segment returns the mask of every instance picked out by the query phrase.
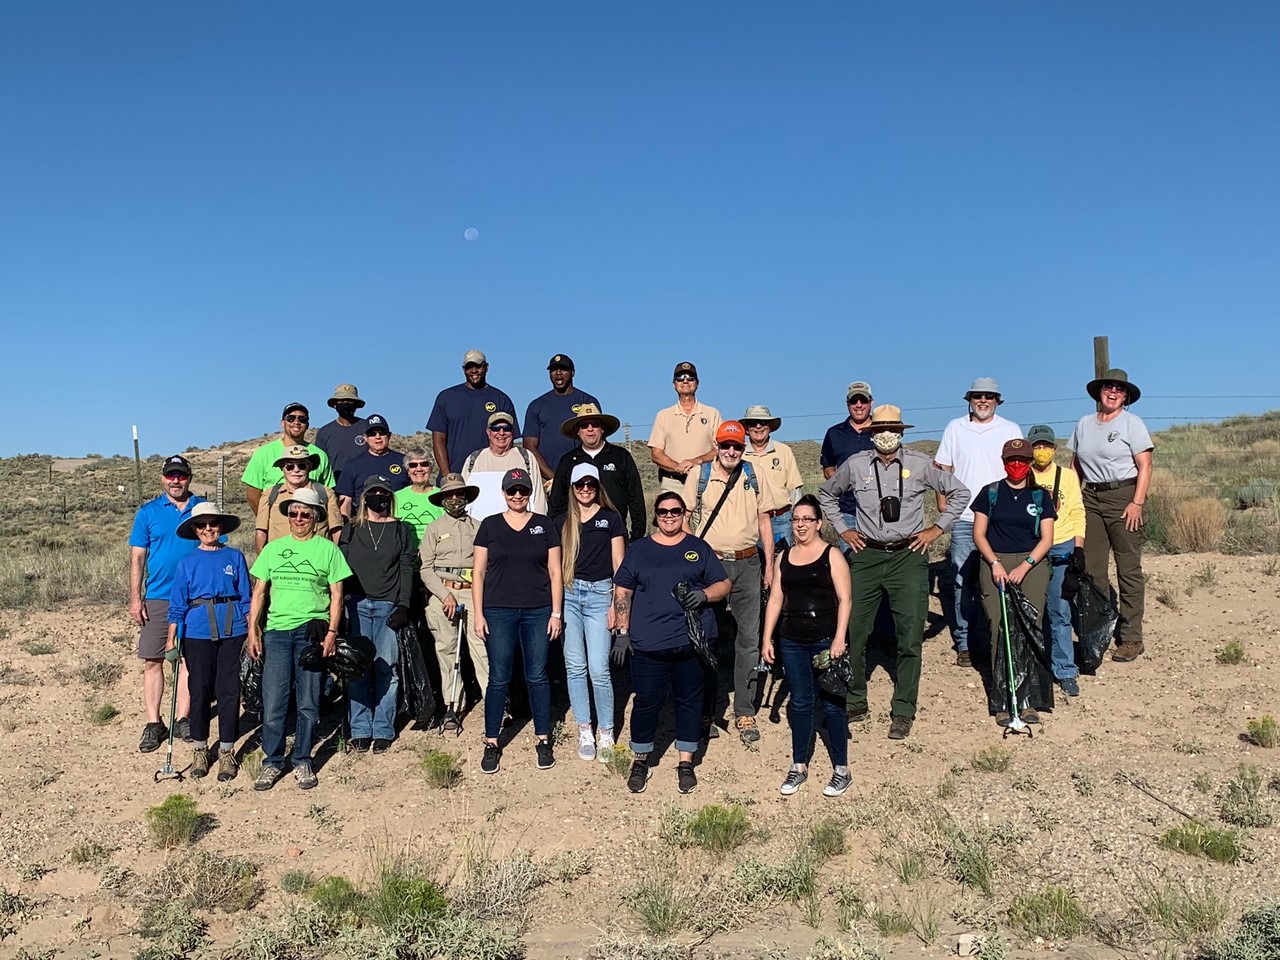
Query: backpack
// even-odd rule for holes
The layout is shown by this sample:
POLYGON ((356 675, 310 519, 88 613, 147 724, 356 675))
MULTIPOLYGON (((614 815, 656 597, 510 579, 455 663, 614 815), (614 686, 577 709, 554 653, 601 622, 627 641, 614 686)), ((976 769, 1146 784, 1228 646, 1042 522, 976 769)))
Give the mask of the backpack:
MULTIPOLYGON (((534 468, 529 454, 523 446, 516 446, 512 448, 518 450, 521 454, 530 477, 538 476, 538 471, 534 468)), ((479 456, 484 450, 477 450, 468 457, 461 472, 465 476, 469 476, 479 456)))
MULTIPOLYGON (((1041 518, 1043 511, 1043 488, 1032 483, 1032 500, 1036 507, 1036 515, 1034 529, 1035 538, 1040 538, 1041 524, 1041 518)), ((994 511, 1000 481, 995 481, 987 487, 988 501, 988 514, 994 511)))

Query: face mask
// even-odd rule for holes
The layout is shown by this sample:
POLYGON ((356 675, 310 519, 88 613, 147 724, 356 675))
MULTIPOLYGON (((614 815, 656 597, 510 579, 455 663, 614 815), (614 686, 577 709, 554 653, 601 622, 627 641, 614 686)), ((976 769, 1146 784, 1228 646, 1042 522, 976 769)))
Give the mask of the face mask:
POLYGON ((1049 466, 1054 462, 1055 450, 1050 448, 1033 449, 1033 461, 1036 468, 1043 469, 1049 466))
POLYGON ((892 431, 878 431, 872 435, 871 439, 874 446, 879 453, 890 454, 895 452, 900 448, 902 440, 901 435, 892 431))
POLYGON ((391 497, 384 495, 376 495, 372 494, 365 497, 366 508, 381 513, 386 513, 390 509, 391 503, 391 497))
POLYGON ((1023 460, 1011 460, 1004 463, 1005 471, 1009 480, 1016 483, 1025 480, 1028 474, 1030 467, 1030 462, 1023 460))

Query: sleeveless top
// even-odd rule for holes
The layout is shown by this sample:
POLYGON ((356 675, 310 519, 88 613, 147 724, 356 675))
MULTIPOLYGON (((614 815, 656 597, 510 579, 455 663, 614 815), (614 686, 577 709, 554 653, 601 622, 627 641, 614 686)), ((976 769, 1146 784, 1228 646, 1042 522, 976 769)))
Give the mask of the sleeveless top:
POLYGON ((793 564, 788 551, 783 553, 781 560, 781 583, 784 593, 783 606, 779 624, 779 634, 789 640, 809 642, 833 638, 837 621, 837 600, 831 575, 829 554, 833 548, 829 546, 816 560, 807 564, 793 564))

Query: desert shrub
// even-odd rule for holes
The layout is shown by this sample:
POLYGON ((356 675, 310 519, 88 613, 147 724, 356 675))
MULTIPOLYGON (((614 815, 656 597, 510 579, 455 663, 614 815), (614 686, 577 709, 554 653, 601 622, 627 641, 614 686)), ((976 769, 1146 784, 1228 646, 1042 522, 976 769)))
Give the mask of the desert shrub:
POLYGON ((900 938, 912 932, 912 925, 911 920, 899 906, 881 908, 872 914, 872 920, 875 927, 880 936, 886 938, 900 938))
POLYGON ((1168 829, 1159 839, 1159 846, 1193 856, 1205 857, 1221 863, 1236 864, 1244 854, 1241 837, 1235 832, 1211 827, 1194 820, 1188 820, 1168 829))
POLYGON ((635 756, 626 744, 616 743, 603 753, 605 767, 608 772, 616 777, 623 778, 628 776, 635 756))
POLYGON ((627 902, 645 932, 651 936, 666 937, 685 929, 691 923, 696 903, 686 890, 681 888, 671 870, 656 869, 641 877, 630 889, 627 902))
POLYGON ((447 789, 456 785, 462 777, 461 765, 459 755, 438 749, 431 749, 423 756, 420 767, 428 784, 436 788, 447 789))
POLYGON ((124 673, 124 667, 119 661, 103 658, 88 658, 76 669, 75 674, 82 681, 97 690, 102 690, 112 687, 120 680, 124 673))
POLYGON ((1197 497, 1177 501, 1172 506, 1169 523, 1169 536, 1171 544, 1178 552, 1206 552, 1215 549, 1221 540, 1226 528, 1226 512, 1220 500, 1197 497))
POLYGON ((1203 960, 1267 960, 1280 956, 1280 903, 1273 902, 1252 907, 1245 911, 1232 934, 1216 946, 1198 955, 1203 960))
POLYGON ((361 894, 347 878, 339 875, 331 875, 322 878, 309 889, 306 895, 325 916, 336 918, 358 916, 361 910, 362 900, 361 894))
POLYGON ((1235 499, 1238 509, 1246 509, 1265 506, 1276 500, 1280 492, 1280 488, 1275 481, 1268 478, 1256 478, 1246 482, 1236 489, 1235 499))
POLYGON ((1228 640, 1214 656, 1218 663, 1225 665, 1237 665, 1244 661, 1246 652, 1244 645, 1240 640, 1228 640))
POLYGON ((958 824, 952 823, 947 826, 943 855, 952 877, 964 886, 975 888, 988 896, 992 894, 995 866, 989 837, 983 831, 966 829, 958 824))
POLYGON ((190 843, 200 822, 200 816, 195 800, 183 794, 172 794, 160 804, 146 811, 146 819, 153 839, 157 845, 163 848, 173 847, 183 844, 190 843))
POLYGON ((976 752, 971 761, 973 769, 984 772, 1005 772, 1011 767, 1013 756, 1011 751, 1001 746, 988 746, 976 752))
POLYGON ((365 898, 364 911, 369 920, 385 930, 389 930, 399 921, 406 918, 429 923, 444 917, 449 911, 449 903, 439 885, 434 881, 411 870, 398 866, 386 866, 381 872, 376 883, 365 898))
POLYGON ((249 909, 263 893, 257 866, 248 860, 197 849, 185 849, 169 855, 161 869, 147 881, 143 888, 143 898, 150 903, 181 903, 185 908, 233 913, 249 909))
POLYGON ((1262 792, 1262 776, 1256 767, 1242 764, 1238 769, 1236 776, 1227 783, 1219 800, 1219 817, 1226 823, 1242 827, 1267 827, 1272 824, 1274 817, 1267 799, 1262 792))
POLYGON ((825 860, 844 853, 847 848, 846 829, 842 822, 832 817, 827 817, 817 821, 809 827, 807 842, 810 849, 819 860, 825 860))
POLYGON ((69 853, 69 860, 75 864, 87 864, 91 866, 98 866, 106 862, 112 850, 99 843, 91 841, 83 841, 73 846, 69 853))
POLYGON ((734 868, 731 881, 742 898, 749 902, 762 896, 775 897, 797 903, 813 895, 816 889, 818 862, 811 847, 806 843, 800 843, 785 857, 777 863, 769 863, 753 855, 746 858, 734 868))
POLYGON ((296 869, 287 871, 280 876, 280 886, 286 892, 292 894, 303 894, 312 889, 316 883, 314 876, 308 871, 296 869))
POLYGON ((456 910, 480 919, 511 923, 521 929, 527 921, 533 891, 546 881, 546 876, 527 851, 517 851, 500 858, 494 857, 489 844, 481 844, 469 850, 464 858, 462 886, 455 893, 453 903, 456 910))
POLYGON ((687 833, 690 843, 717 854, 724 854, 744 843, 753 832, 745 807, 738 804, 721 805, 717 804, 707 804, 700 808, 688 822, 687 833))
POLYGON ((103 703, 91 709, 88 714, 88 718, 91 724, 101 726, 108 724, 114 720, 119 714, 119 710, 112 704, 108 703, 103 703))
POLYGON ((178 960, 197 948, 205 939, 206 923, 187 906, 179 902, 155 902, 147 905, 141 913, 137 931, 139 936, 152 942, 137 953, 136 960, 178 960))
POLYGON ((1069 940, 1083 932, 1089 926, 1089 917, 1078 897, 1070 890, 1061 886, 1050 885, 1037 892, 1021 894, 1014 897, 1008 910, 1010 923, 1030 938, 1041 937, 1047 940, 1069 940))
POLYGON ((1269 713, 1260 718, 1249 720, 1247 726, 1250 739, 1259 746, 1265 748, 1275 748, 1280 742, 1280 729, 1274 716, 1269 713))
POLYGON ((1199 887, 1191 883, 1179 884, 1166 881, 1159 887, 1143 882, 1139 903, 1142 910, 1171 936, 1184 943, 1189 943, 1216 932, 1229 914, 1229 904, 1226 898, 1219 896, 1207 881, 1199 887))

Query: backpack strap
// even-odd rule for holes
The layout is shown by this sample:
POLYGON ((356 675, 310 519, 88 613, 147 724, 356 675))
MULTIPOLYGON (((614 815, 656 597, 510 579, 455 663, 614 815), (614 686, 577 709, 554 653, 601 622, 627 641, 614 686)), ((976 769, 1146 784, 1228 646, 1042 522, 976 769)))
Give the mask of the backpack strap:
MULTIPOLYGON (((1032 484, 1032 499, 1036 509, 1034 532, 1035 537, 1039 540, 1041 528, 1041 518, 1043 511, 1043 488, 1032 484)), ((987 486, 988 502, 988 515, 994 511, 1000 481, 996 481, 987 486)))
POLYGON ((747 488, 758 493, 760 489, 758 485, 753 467, 750 461, 744 458, 741 462, 746 478, 746 482, 747 488))
POLYGON ((1060 505, 1060 483, 1062 474, 1062 470, 1061 466, 1056 466, 1054 481, 1052 488, 1051 498, 1056 507, 1060 505))

